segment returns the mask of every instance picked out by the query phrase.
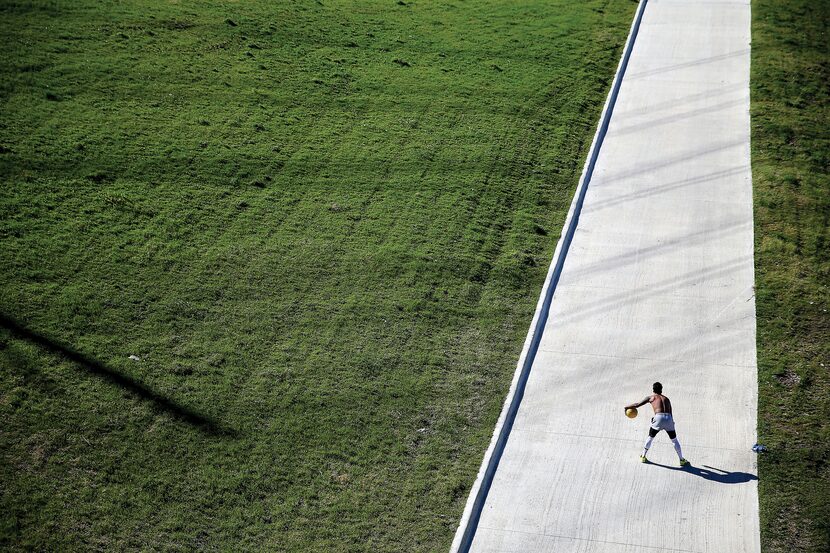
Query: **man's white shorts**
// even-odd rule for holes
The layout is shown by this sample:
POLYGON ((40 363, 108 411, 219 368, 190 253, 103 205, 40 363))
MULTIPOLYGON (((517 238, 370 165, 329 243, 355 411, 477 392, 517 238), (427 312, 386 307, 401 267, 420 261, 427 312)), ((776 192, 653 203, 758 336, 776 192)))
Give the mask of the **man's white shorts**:
POLYGON ((653 416, 651 424, 651 428, 658 431, 663 430, 673 432, 675 431, 675 426, 672 415, 668 413, 660 413, 653 416))

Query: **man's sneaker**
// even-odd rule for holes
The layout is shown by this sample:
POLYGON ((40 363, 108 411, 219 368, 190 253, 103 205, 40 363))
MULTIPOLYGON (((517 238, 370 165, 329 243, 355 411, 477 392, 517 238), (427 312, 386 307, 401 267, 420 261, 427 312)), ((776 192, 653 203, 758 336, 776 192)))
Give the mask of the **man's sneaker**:
POLYGON ((641 455, 640 458, 641 463, 647 463, 648 461, 645 455, 641 455))
POLYGON ((684 458, 681 458, 679 462, 680 466, 683 467, 687 466, 690 464, 689 461, 684 458))

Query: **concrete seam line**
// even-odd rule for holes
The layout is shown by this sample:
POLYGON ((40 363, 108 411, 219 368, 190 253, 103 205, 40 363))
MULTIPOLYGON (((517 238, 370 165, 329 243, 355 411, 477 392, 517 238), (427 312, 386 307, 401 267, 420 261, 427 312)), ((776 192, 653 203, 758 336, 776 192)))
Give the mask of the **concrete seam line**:
MULTIPOLYGON (((753 301, 752 317, 753 321, 752 327, 754 347, 752 353, 751 363, 755 372, 755 385, 752 389, 751 403, 755 408, 749 412, 754 416, 753 426, 755 431, 754 441, 757 442, 759 431, 759 416, 758 399, 759 395, 758 368, 758 360, 757 355, 758 347, 757 324, 757 303, 753 301)), ((750 180, 750 205, 754 206, 755 193, 754 186, 752 156, 752 137, 751 126, 752 116, 750 112, 749 124, 745 129, 747 139, 746 143, 750 146, 748 171, 750 180)), ((753 261, 750 265, 752 272, 752 295, 750 299, 755 297, 757 283, 756 279, 755 258, 755 220, 753 211, 753 224, 749 230, 751 238, 753 261)), ((760 520, 760 493, 758 493, 758 482, 755 481, 755 508, 760 520)), ((750 35, 749 47, 752 52, 752 31, 754 27, 752 13, 752 2, 749 3, 750 35)), ((755 536, 754 551, 761 551, 761 532, 759 531, 755 536)), ((750 111, 752 102, 751 72, 748 86, 750 111)), ((755 468, 756 474, 760 477, 756 459, 755 468)), ((752 56, 750 52, 750 72, 752 61, 752 56)))
POLYGON ((486 499, 518 410, 547 319, 555 290, 578 222, 581 209, 600 149, 608 128, 613 110, 646 6, 648 0, 640 0, 622 56, 620 61, 583 169, 581 180, 573 199, 544 284, 510 387, 488 448, 485 454, 475 482, 472 487, 460 522, 450 549, 450 553, 467 553, 471 546, 486 499))

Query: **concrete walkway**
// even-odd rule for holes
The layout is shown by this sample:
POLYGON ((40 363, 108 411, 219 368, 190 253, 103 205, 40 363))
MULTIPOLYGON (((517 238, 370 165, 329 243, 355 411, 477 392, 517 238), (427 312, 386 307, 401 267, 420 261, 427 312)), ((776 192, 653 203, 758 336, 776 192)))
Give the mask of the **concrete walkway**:
POLYGON ((750 1, 649 0, 599 155, 517 415, 475 528, 472 552, 649 553, 669 551, 727 553, 760 552, 756 460, 751 450, 756 438, 756 376, 752 198, 749 139, 750 1), (692 467, 681 470, 665 432, 656 437, 648 465, 638 462, 652 411, 646 405, 634 421, 623 417, 623 405, 643 399, 658 379, 673 403, 678 436, 692 467))

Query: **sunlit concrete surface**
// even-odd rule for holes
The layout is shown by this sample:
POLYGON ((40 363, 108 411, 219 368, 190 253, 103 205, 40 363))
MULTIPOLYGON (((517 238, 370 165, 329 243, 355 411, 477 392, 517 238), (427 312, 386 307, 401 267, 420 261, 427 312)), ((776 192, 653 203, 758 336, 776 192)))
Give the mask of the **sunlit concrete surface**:
POLYGON ((756 374, 752 204, 749 119, 750 7, 749 1, 649 0, 579 220, 519 411, 477 525, 472 552, 640 553, 660 551, 731 553, 760 551, 756 460, 751 449, 756 437, 756 374), (643 399, 658 379, 673 402, 679 440, 692 467, 681 470, 669 439, 661 432, 651 449, 651 465, 638 462, 652 411, 646 405, 634 421, 623 416, 623 405, 643 399))

